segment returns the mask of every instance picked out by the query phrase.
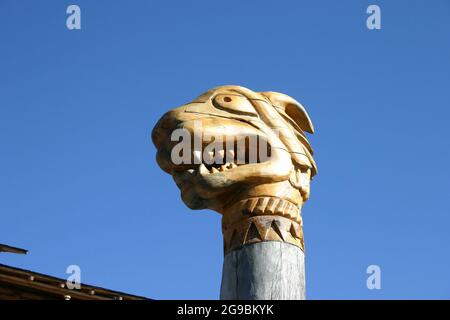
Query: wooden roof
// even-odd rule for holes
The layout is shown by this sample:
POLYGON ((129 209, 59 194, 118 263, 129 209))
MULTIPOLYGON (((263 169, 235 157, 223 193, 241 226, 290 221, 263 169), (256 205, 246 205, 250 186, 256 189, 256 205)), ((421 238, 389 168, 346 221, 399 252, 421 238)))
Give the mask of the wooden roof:
POLYGON ((148 300, 148 298, 124 293, 90 285, 82 284, 80 289, 71 289, 67 288, 65 279, 55 277, 31 271, 0 264, 0 300, 148 300))
POLYGON ((27 254, 28 251, 27 250, 15 247, 3 244, 0 244, 0 252, 6 252, 20 254, 27 254))

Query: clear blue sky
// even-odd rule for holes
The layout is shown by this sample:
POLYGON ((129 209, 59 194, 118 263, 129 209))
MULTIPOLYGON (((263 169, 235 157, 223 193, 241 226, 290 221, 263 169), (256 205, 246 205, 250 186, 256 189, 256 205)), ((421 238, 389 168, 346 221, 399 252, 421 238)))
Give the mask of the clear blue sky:
POLYGON ((312 197, 303 210, 307 251, 307 294, 309 299, 450 298, 450 148, 450 4, 449 0, 419 1, 110 1, 0 1, 0 242, 30 249, 29 256, 0 255, 0 262, 64 278, 67 265, 76 264, 82 268, 82 282, 155 298, 218 299, 222 262, 222 240, 219 215, 209 211, 191 211, 185 207, 171 178, 157 167, 149 133, 157 120, 166 110, 185 103, 213 86, 237 83, 257 91, 281 91, 298 99, 307 107, 317 131, 311 138, 320 172, 312 185, 312 197), (82 30, 69 31, 66 27, 66 7, 73 2, 81 7, 82 30), (370 31, 366 28, 367 5, 378 4, 382 11, 382 30, 370 31), (382 271, 382 289, 371 291, 366 288, 366 266, 378 264, 382 271))

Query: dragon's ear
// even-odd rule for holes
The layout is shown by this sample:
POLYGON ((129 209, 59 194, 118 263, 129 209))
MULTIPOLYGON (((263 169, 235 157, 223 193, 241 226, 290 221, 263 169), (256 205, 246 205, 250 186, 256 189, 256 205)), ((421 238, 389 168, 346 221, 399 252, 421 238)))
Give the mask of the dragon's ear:
POLYGON ((297 101, 291 97, 285 94, 276 92, 261 92, 261 94, 270 100, 270 101, 277 110, 277 111, 304 131, 311 133, 314 133, 314 128, 311 120, 308 114, 303 106, 297 101))

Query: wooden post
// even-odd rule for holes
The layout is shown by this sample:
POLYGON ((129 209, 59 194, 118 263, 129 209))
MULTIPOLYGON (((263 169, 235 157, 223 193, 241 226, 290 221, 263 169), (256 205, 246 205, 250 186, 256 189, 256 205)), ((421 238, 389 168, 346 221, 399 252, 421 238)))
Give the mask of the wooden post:
POLYGON ((222 280, 220 296, 222 300, 305 300, 305 276, 304 253, 299 247, 284 242, 272 241, 268 241, 245 245, 237 250, 233 250, 224 257, 222 280))

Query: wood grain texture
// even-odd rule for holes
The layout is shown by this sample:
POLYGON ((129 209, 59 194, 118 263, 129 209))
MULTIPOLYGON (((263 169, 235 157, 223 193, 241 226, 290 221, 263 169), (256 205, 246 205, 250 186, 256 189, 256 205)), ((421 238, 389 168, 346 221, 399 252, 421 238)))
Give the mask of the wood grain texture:
POLYGON ((224 261, 220 297, 223 300, 305 300, 305 276, 304 253, 296 246, 286 243, 275 241, 267 241, 246 245, 237 250, 232 251, 225 256, 224 261))

